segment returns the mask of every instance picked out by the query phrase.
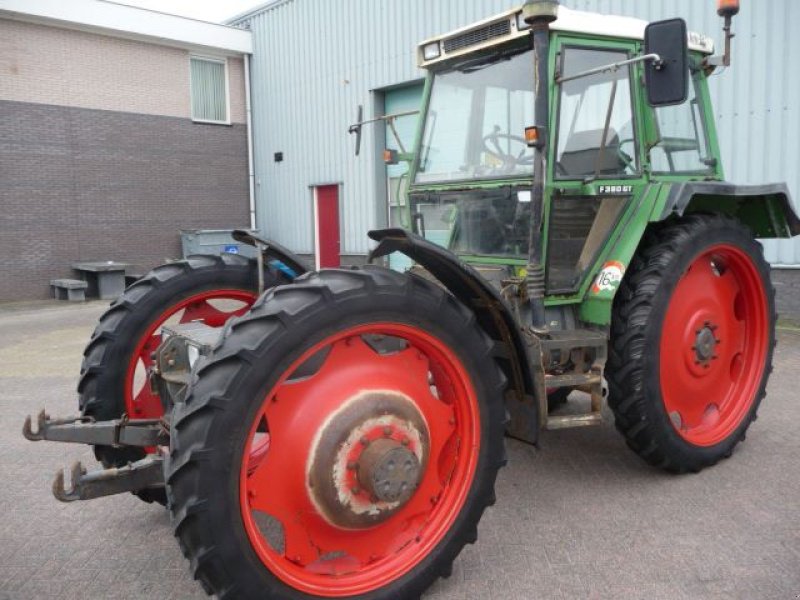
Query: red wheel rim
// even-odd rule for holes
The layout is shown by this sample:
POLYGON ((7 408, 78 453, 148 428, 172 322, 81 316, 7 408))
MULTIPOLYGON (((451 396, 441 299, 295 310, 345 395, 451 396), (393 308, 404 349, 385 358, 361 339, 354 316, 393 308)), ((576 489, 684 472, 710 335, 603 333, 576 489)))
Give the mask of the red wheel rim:
POLYGON ((660 346, 660 380, 662 400, 674 428, 685 441, 698 446, 712 446, 726 439, 741 424, 755 400, 763 376, 768 348, 769 328, 767 300, 761 277, 751 258, 738 247, 720 243, 704 251, 694 259, 682 276, 673 292, 664 322, 660 346))
MULTIPOLYGON (((340 597, 367 593, 387 585, 418 565, 447 534, 465 503, 477 467, 480 439, 480 418, 476 394, 463 363, 443 341, 415 327, 396 323, 379 323, 349 328, 313 346, 287 369, 259 407, 250 430, 240 474, 240 498, 244 528, 260 560, 275 576, 296 590, 325 597, 340 597), (315 447, 322 433, 354 400, 371 393, 399 393, 412 400, 415 408, 424 418, 429 439, 426 467, 422 470, 416 491, 398 510, 380 522, 356 529, 338 526, 324 517, 315 501, 311 473, 315 447), (381 354, 362 336, 389 336, 403 340, 401 349, 381 354), (282 540, 272 544, 257 520, 265 514, 281 524, 282 540), (319 368, 311 375, 293 379, 291 374, 311 356, 318 356, 327 351, 319 368)), ((345 444, 341 444, 342 452, 351 452, 345 444)))
POLYGON ((194 294, 170 306, 150 324, 134 350, 127 370, 125 384, 125 412, 132 418, 144 419, 149 418, 158 418, 164 415, 160 397, 152 392, 147 381, 141 377, 141 373, 147 372, 153 363, 152 355, 161 343, 160 328, 170 320, 180 323, 199 321, 213 327, 221 327, 229 318, 245 313, 257 298, 254 292, 234 289, 217 289, 194 294), (234 301, 244 304, 229 311, 209 302, 226 300, 234 301), (138 369, 140 376, 136 377, 138 369))

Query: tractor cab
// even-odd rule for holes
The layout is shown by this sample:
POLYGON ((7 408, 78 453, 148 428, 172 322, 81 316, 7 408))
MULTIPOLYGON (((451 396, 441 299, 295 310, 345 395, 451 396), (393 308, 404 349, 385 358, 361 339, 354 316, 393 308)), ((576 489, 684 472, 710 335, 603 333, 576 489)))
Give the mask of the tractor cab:
MULTIPOLYGON (((417 144, 410 173, 409 210, 415 232, 457 254, 459 258, 498 280, 523 276, 529 260, 532 186, 542 186, 542 257, 546 279, 546 296, 580 303, 603 260, 603 247, 648 187, 671 178, 717 180, 722 177, 706 84, 707 58, 713 51, 713 42, 702 34, 685 34, 679 48, 664 46, 672 55, 647 60, 644 39, 649 24, 636 19, 575 11, 559 6, 548 29, 547 78, 536 84, 532 32, 522 7, 462 29, 424 41, 418 47, 419 65, 428 71, 417 144), (651 84, 646 69, 656 60, 662 63, 656 76, 672 71, 672 88, 679 95, 653 106, 647 102, 651 84), (545 92, 549 112, 536 119, 536 86, 545 92), (541 181, 535 181, 536 146, 544 150, 541 181), (689 67, 684 74, 677 66, 688 59, 689 67)), ((683 24, 678 18, 654 34, 660 37, 681 35, 683 24)))

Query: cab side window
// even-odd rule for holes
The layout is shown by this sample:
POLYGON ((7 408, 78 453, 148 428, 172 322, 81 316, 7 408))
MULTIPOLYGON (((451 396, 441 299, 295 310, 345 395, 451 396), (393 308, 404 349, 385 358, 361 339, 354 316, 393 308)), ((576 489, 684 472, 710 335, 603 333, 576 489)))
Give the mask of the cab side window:
POLYGON ((710 155, 697 93, 697 75, 690 84, 688 101, 679 105, 657 107, 655 111, 658 139, 649 152, 652 169, 655 174, 709 174, 713 172, 715 163, 709 159, 710 155))
MULTIPOLYGON (((583 77, 564 82, 560 86, 559 121, 556 151, 555 178, 560 179, 616 178, 634 175, 639 172, 635 140, 630 79, 630 66, 583 77)), ((563 48, 561 76, 568 77, 596 68, 629 59, 627 52, 570 47, 563 48)))

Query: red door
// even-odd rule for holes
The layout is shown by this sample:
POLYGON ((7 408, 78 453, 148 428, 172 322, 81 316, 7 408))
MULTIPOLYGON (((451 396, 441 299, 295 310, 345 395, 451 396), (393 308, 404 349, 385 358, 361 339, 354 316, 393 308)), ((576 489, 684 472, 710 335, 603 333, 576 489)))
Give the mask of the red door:
POLYGON ((314 195, 315 209, 315 228, 317 268, 340 267, 340 237, 339 218, 338 185, 316 186, 314 195))

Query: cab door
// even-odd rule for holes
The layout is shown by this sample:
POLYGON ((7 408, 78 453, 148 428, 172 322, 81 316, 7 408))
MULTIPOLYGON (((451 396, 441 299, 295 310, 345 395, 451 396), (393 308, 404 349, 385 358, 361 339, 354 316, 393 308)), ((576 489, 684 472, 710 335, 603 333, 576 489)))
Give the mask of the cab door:
POLYGON ((638 66, 625 66, 573 79, 580 73, 633 58, 637 53, 639 44, 629 41, 620 42, 589 40, 568 36, 556 36, 551 59, 556 81, 551 91, 551 138, 545 211, 546 226, 545 245, 547 296, 559 296, 579 302, 595 286, 618 286, 625 266, 609 265, 609 276, 601 279, 598 275, 603 269, 603 252, 616 232, 620 231, 636 200, 641 198, 647 182, 642 151, 638 142, 642 116, 637 109, 639 105, 638 66))

